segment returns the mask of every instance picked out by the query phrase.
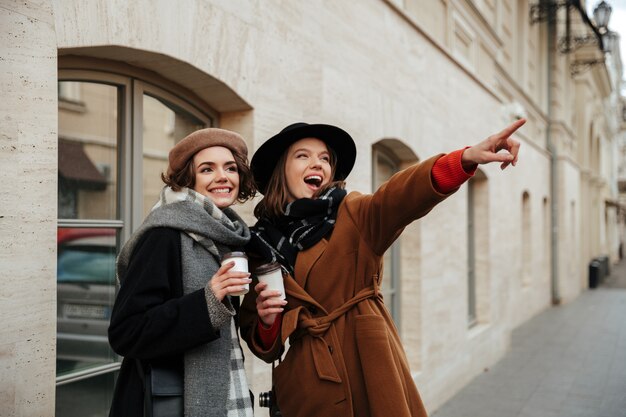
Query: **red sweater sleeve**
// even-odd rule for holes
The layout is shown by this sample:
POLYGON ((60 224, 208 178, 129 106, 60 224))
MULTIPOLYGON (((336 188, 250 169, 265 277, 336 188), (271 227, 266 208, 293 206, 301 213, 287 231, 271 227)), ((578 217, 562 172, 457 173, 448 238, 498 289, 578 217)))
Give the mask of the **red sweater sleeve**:
POLYGON ((269 349, 273 344, 278 334, 282 320, 282 314, 279 314, 276 318, 274 322, 270 328, 266 328, 259 319, 258 324, 258 334, 261 341, 265 349, 269 349))
POLYGON ((432 168, 431 174, 434 187, 437 191, 443 194, 447 194, 455 190, 474 175, 477 165, 470 172, 466 172, 462 166, 461 159, 463 153, 467 147, 443 156, 436 161, 432 168))

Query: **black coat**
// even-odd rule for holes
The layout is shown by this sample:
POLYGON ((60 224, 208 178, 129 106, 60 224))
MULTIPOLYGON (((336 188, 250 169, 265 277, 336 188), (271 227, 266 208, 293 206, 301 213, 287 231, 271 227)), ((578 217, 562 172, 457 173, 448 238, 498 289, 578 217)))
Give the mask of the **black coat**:
MULTIPOLYGON (((204 288, 183 296, 180 231, 165 227, 151 229, 144 234, 137 244, 130 259, 126 275, 120 278, 122 283, 113 308, 109 330, 109 341, 114 351, 124 357, 116 385, 110 413, 110 417, 137 417, 143 415, 143 385, 134 359, 139 359, 144 363, 158 363, 162 361, 176 364, 183 370, 183 352, 221 337, 218 330, 214 329, 210 321, 204 288)), ((233 306, 238 310, 238 297, 232 297, 233 306)))

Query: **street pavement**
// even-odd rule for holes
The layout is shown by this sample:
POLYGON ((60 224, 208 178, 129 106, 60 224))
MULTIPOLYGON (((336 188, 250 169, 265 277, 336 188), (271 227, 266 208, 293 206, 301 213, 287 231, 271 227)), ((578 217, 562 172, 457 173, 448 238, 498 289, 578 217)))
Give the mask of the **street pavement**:
POLYGON ((432 413, 432 417, 626 417, 626 259, 612 267, 610 276, 596 289, 587 290, 571 303, 548 309, 513 331, 510 351, 497 364, 477 377, 438 410, 432 413))

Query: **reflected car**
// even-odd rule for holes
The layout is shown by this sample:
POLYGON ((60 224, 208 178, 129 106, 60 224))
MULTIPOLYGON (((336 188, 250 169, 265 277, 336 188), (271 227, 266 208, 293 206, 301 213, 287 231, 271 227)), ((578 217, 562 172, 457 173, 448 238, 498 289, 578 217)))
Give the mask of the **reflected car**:
POLYGON ((65 361, 80 362, 112 362, 116 357, 108 344, 107 331, 115 295, 116 229, 90 228, 60 228, 58 232, 57 293, 57 359, 65 361))

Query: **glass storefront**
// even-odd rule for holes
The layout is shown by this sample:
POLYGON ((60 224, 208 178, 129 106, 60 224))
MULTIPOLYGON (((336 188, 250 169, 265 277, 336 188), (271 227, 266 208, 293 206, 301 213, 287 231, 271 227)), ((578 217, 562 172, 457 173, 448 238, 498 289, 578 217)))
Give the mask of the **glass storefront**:
POLYGON ((67 71, 59 70, 59 116, 57 272, 57 374, 56 415, 70 417, 87 416, 107 416, 121 359, 108 345, 107 331, 116 292, 115 260, 123 243, 139 225, 156 201, 163 185, 160 175, 167 169, 168 153, 172 146, 190 132, 213 124, 212 118, 177 96, 141 80, 97 71, 67 71))

